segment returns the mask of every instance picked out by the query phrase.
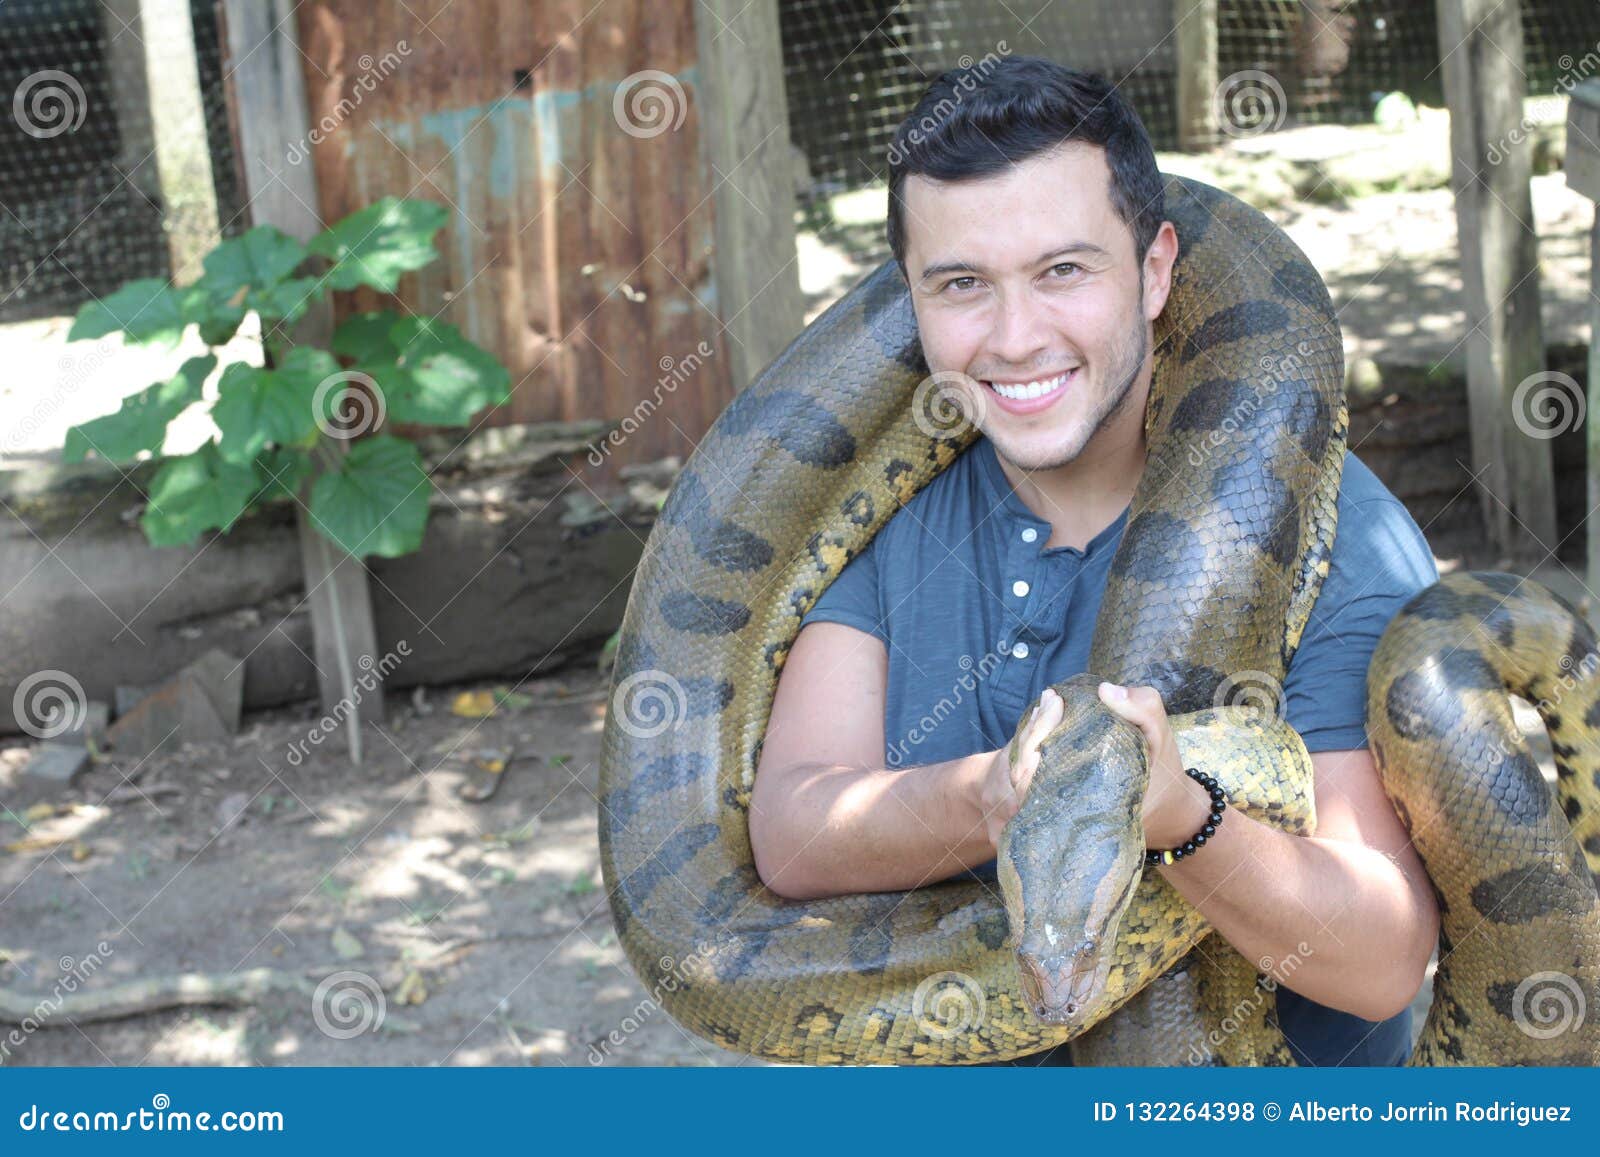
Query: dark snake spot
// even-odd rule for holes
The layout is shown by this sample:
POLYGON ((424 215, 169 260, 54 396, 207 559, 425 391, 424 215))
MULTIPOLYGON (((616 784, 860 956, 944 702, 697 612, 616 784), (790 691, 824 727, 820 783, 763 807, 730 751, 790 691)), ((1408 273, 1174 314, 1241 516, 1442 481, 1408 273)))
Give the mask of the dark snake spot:
POLYGON ((1191 388, 1173 409, 1170 429, 1175 431, 1198 432, 1222 431, 1230 418, 1244 429, 1240 419, 1253 416, 1264 406, 1264 401, 1250 384, 1237 378, 1220 377, 1210 379, 1191 388))
POLYGON ((909 292, 896 264, 888 260, 872 274, 850 295, 860 294, 865 327, 884 356, 921 377, 927 376, 928 372, 909 292))
POLYGON ((1130 682, 1143 682, 1159 690, 1169 715, 1201 710, 1212 707, 1217 688, 1222 684, 1226 676, 1210 666, 1179 660, 1156 662, 1130 682))
POLYGON ((1463 591, 1449 584, 1441 583, 1423 590, 1405 605, 1402 613, 1427 621, 1448 621, 1460 618, 1468 618, 1495 637, 1497 645, 1508 648, 1512 645, 1514 629, 1513 612, 1507 602, 1494 596, 1463 591))
POLYGON ((708 822, 682 828, 631 873, 619 880, 616 887, 617 903, 613 903, 612 910, 621 934, 626 922, 625 913, 637 913, 644 908, 650 896, 663 881, 689 863, 699 851, 718 837, 720 829, 717 824, 708 822))
POLYGON ((1488 773, 1487 786, 1492 799, 1500 812, 1516 825, 1525 827, 1541 822, 1548 812, 1549 794, 1538 766, 1527 752, 1519 751, 1505 756, 1488 773))
POLYGON ((761 435, 773 441, 799 461, 822 468, 835 468, 852 462, 857 450, 854 438, 835 416, 814 399, 791 390, 776 389, 762 392, 747 389, 735 397, 718 420, 716 429, 729 436, 761 435))
POLYGON ((1189 524, 1168 513, 1154 510, 1138 514, 1127 527, 1113 562, 1112 571, 1116 577, 1145 582, 1165 583, 1171 574, 1197 574, 1205 556, 1204 546, 1189 524))
POLYGON ((1385 708, 1388 721, 1403 738, 1414 741, 1443 739, 1460 725, 1460 692, 1473 688, 1497 687, 1499 683, 1494 671, 1478 652, 1462 648, 1442 658, 1432 658, 1393 680, 1385 697, 1385 708))
POLYGON ((660 757, 644 763, 625 785, 610 793, 604 804, 623 825, 635 816, 651 797, 677 789, 686 788, 707 778, 716 778, 716 763, 698 752, 682 752, 660 757))
POLYGON ((1300 530, 1299 503, 1288 485, 1271 472, 1269 464, 1256 455, 1250 455, 1213 473, 1212 496, 1218 510, 1226 512, 1240 528, 1245 539, 1253 543, 1278 568, 1290 568, 1299 556, 1300 530))
POLYGON ((760 570, 771 563, 774 549, 764 538, 711 513, 709 496, 701 479, 694 472, 684 471, 677 479, 660 514, 660 521, 668 525, 682 526, 686 529, 698 556, 721 569, 733 571, 760 570))
POLYGON ((1275 288, 1307 310, 1319 314, 1330 312, 1331 303, 1325 283, 1316 270, 1304 261, 1290 259, 1273 272, 1272 277, 1275 288))
POLYGON ((1186 364, 1202 354, 1218 347, 1253 337, 1278 333, 1287 327, 1289 319, 1287 310, 1276 302, 1257 300, 1236 303, 1214 313, 1189 335, 1180 354, 1180 361, 1186 364))
POLYGON ((975 923, 974 930, 981 943, 990 950, 998 950, 1004 947, 1009 933, 1009 921, 1003 908, 994 910, 975 923))
POLYGON ((660 604, 663 617, 673 629, 692 633, 713 636, 736 633, 747 625, 750 617, 750 610, 740 603, 697 595, 691 592, 678 592, 663 597, 660 604))
POLYGON ((1514 868, 1481 881, 1472 888, 1472 901, 1477 912, 1487 920, 1501 924, 1525 924, 1540 918, 1556 915, 1578 918, 1590 914, 1595 904, 1595 889, 1586 871, 1580 878, 1567 869, 1540 862, 1524 867, 1514 868))
POLYGON ((843 501, 839 510, 849 521, 858 526, 867 526, 872 522, 875 512, 875 506, 871 496, 867 492, 858 490, 843 501))

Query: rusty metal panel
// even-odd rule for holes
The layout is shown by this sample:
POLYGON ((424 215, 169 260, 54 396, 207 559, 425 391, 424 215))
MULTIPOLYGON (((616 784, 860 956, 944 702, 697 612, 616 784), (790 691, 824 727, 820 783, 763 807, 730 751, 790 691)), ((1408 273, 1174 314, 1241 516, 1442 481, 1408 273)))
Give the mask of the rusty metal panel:
MULTIPOLYGON (((315 0, 298 10, 313 131, 304 153, 317 170, 321 216, 332 221, 386 194, 434 198, 453 210, 440 242, 444 259, 402 281, 398 298, 404 308, 444 317, 507 363, 515 383, 513 399, 490 422, 633 418, 631 435, 607 455, 619 463, 687 452, 732 395, 713 281, 713 187, 701 143, 693 6, 629 1, 412 0, 404 5, 315 0), (641 82, 623 83, 648 69, 664 75, 654 120, 647 96, 642 122, 625 111, 641 82)), ((364 294, 357 308, 376 308, 380 297, 364 294)))

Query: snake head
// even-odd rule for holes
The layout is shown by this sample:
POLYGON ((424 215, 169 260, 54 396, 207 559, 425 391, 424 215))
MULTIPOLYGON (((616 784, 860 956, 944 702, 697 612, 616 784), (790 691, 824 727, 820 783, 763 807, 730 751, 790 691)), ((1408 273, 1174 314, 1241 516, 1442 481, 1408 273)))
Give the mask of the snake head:
POLYGON ((1031 1013, 1044 1023, 1086 1026, 1096 1021, 1112 964, 1117 933, 1142 875, 1143 837, 1139 819, 1148 774, 1142 736, 1100 703, 1093 678, 1076 677, 1059 686, 1066 708, 1062 723, 1041 745, 1040 763, 1021 809, 1005 828, 997 857, 997 870, 1018 961, 1021 991, 1031 1013))

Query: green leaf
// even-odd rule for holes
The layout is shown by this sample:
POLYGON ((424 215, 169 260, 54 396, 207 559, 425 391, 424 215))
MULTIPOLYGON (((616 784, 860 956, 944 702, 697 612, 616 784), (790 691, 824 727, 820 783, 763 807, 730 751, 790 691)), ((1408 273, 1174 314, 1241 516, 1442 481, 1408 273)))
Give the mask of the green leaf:
POLYGON ((248 293, 244 300, 244 308, 256 310, 261 314, 264 328, 269 328, 275 322, 291 324, 299 320, 323 290, 317 278, 298 278, 280 283, 268 289, 248 293))
POLYGON ((187 321, 180 293, 159 279, 140 279, 126 284, 107 297, 86 303, 79 311, 68 333, 68 341, 98 338, 117 331, 125 332, 128 343, 167 349, 174 348, 180 340, 187 321))
POLYGON ((234 300, 241 290, 263 291, 271 289, 291 274, 307 255, 307 250, 302 244, 273 226, 260 225, 235 238, 223 241, 203 259, 204 274, 195 284, 214 300, 224 302, 234 300))
POLYGON ((455 326, 425 318, 407 317, 396 323, 389 335, 400 348, 399 372, 386 375, 384 394, 389 415, 397 421, 446 426, 464 426, 485 406, 507 402, 510 396, 510 374, 489 352, 468 341, 455 326))
POLYGON ((391 309, 353 315, 340 324, 331 338, 331 347, 334 352, 360 363, 373 364, 392 363, 399 355, 399 348, 391 336, 391 331, 404 317, 391 309))
POLYGON ((215 528, 227 530, 248 507, 258 487, 254 465, 228 463, 219 456, 215 443, 208 443, 195 453, 167 459, 151 483, 148 506, 140 521, 148 542, 157 547, 185 545, 207 530, 215 528))
POLYGON ((292 349, 278 369, 268 370, 235 362, 224 371, 212 417, 221 433, 221 457, 234 464, 249 464, 270 444, 291 445, 313 437, 318 427, 318 412, 327 426, 339 391, 328 389, 320 400, 316 396, 319 385, 340 370, 331 353, 306 346, 292 349))
POLYGON ((357 559, 371 555, 396 558, 419 548, 427 520, 431 483, 422 468, 420 456, 414 444, 392 436, 382 435, 356 442, 342 461, 340 470, 320 476, 312 487, 310 510, 317 529, 357 559))
POLYGON ((438 257, 432 239, 449 217, 446 208, 434 202, 417 199, 398 199, 390 196, 352 214, 312 239, 308 250, 334 262, 326 277, 334 289, 352 289, 363 284, 390 293, 396 292, 400 275, 426 266, 438 257))
POLYGON ((221 346, 231 341, 248 312, 243 305, 232 306, 207 300, 203 300, 196 303, 193 315, 198 322, 200 339, 210 346, 221 346))
POLYGON ((216 365, 215 356, 207 355, 187 360, 174 377, 124 398, 118 411, 70 428, 67 432, 62 460, 69 463, 83 461, 91 450, 107 460, 115 462, 133 459, 142 451, 159 453, 165 440, 168 424, 192 403, 201 400, 203 381, 216 365))
POLYGON ((305 480, 312 473, 312 462, 308 452, 297 448, 278 447, 266 452, 256 459, 257 472, 263 483, 256 499, 264 501, 297 496, 305 480))

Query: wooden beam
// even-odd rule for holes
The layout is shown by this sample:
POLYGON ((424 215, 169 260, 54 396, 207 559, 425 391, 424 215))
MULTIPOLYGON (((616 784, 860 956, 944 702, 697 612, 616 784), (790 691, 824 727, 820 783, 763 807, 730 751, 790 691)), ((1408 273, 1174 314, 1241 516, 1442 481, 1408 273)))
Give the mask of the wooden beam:
MULTIPOLYGON (((306 151, 310 127, 300 57, 296 44, 295 0, 223 0, 232 97, 236 106, 246 194, 254 224, 270 224, 304 241, 321 231, 315 175, 306 151)), ((325 715, 356 722, 345 730, 353 763, 362 762, 362 724, 383 722, 383 690, 359 691, 356 680, 369 669, 378 669, 380 657, 367 574, 364 566, 315 530, 307 506, 312 479, 308 479, 296 503, 306 596, 311 610, 321 706, 325 715)), ((326 347, 332 332, 332 305, 324 298, 295 328, 292 341, 326 347)), ((335 456, 345 453, 345 441, 324 436, 323 448, 335 456)))
POLYGON ((1490 542, 1504 558, 1540 560, 1556 547, 1554 480, 1549 439, 1529 436, 1516 422, 1512 404, 1519 384, 1545 369, 1539 281, 1530 187, 1531 159, 1527 135, 1520 127, 1525 86, 1523 31, 1519 5, 1498 0, 1440 0, 1437 11, 1445 92, 1451 115, 1452 183, 1455 196, 1469 331, 1465 345, 1474 467, 1490 542))
POLYGON ((803 301, 799 286, 794 217, 795 203, 777 0, 701 0, 695 5, 699 87, 704 99, 703 122, 704 146, 714 189, 715 284, 717 307, 726 337, 734 389, 742 389, 783 350, 803 326, 803 301))
POLYGON ((1176 0, 1174 8, 1176 23, 1174 38, 1176 50, 1178 129, 1180 150, 1191 152, 1208 150, 1217 143, 1219 135, 1217 92, 1219 84, 1217 56, 1218 17, 1216 0, 1176 0))
MULTIPOLYGON (((1568 187, 1586 197, 1600 203, 1600 79, 1589 79, 1571 89, 1568 113, 1565 170, 1568 187)), ((1588 350, 1586 424, 1588 510, 1592 512, 1600 502, 1600 418, 1595 418, 1600 401, 1600 207, 1597 211, 1591 230, 1591 296, 1589 311, 1591 335, 1588 350)), ((1600 579, 1600 535, 1590 518, 1585 520, 1588 580, 1591 590, 1600 579)))

